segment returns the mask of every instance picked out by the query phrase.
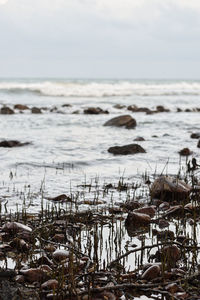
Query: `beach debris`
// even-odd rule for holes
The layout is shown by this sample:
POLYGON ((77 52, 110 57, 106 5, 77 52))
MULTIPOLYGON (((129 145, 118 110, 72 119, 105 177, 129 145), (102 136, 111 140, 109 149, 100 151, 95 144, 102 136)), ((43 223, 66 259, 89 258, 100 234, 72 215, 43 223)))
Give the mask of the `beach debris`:
POLYGON ((152 198, 157 198, 162 200, 163 201, 185 200, 188 198, 190 193, 192 189, 192 187, 184 182, 179 180, 175 178, 165 176, 161 176, 155 180, 151 187, 150 192, 152 198))
POLYGON ((13 110, 7 106, 3 106, 0 110, 0 114, 3 114, 10 115, 15 113, 14 110, 13 110))
POLYGON ((10 148, 15 147, 19 147, 27 145, 30 145, 30 142, 25 142, 23 143, 19 141, 15 140, 4 140, 0 142, 0 147, 10 148))
POLYGON ((111 119, 104 124, 104 126, 111 126, 120 127, 124 127, 128 129, 130 129, 135 128, 137 124, 135 119, 133 118, 129 115, 123 115, 121 116, 115 117, 111 119))
POLYGON ((99 107, 89 107, 86 109, 84 109, 84 114, 108 114, 110 113, 106 110, 104 110, 99 107))
POLYGON ((145 152, 144 148, 137 144, 129 144, 127 145, 122 146, 118 146, 110 147, 108 150, 108 152, 113 154, 116 155, 125 155, 141 153, 146 153, 146 150, 145 152))

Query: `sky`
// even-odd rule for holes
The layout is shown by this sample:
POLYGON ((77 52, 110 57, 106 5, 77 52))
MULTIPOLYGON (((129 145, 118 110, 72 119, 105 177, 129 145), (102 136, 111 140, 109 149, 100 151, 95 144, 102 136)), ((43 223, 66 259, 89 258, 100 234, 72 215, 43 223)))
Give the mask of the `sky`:
POLYGON ((77 78, 177 78, 200 79, 200 0, 0 0, 0 77, 54 77, 77 78))

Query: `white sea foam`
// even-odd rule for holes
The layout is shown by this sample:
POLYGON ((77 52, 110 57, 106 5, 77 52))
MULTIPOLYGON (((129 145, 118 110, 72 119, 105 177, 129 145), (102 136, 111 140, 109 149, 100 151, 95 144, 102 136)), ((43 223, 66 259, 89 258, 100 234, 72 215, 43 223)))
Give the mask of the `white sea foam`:
POLYGON ((191 95, 200 95, 200 82, 196 81, 158 82, 153 83, 149 82, 119 81, 108 82, 102 81, 37 81, 33 82, 23 81, 16 82, 6 81, 0 81, 0 91, 8 93, 34 93, 39 94, 44 96, 67 97, 110 97, 121 96, 123 97, 136 95, 137 96, 158 96, 191 95))

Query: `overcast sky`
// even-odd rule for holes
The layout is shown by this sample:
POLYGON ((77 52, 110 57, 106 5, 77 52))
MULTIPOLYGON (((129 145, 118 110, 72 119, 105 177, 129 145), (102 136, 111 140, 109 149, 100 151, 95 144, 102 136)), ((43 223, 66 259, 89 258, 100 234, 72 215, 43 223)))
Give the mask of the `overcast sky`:
POLYGON ((31 77, 110 78, 200 78, 200 0, 0 0, 0 77, 31 77))

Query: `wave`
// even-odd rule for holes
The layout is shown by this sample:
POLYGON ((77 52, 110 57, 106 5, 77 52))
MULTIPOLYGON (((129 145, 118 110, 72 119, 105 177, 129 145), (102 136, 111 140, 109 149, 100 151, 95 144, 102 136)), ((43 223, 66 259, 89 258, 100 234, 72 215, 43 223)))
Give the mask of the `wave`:
POLYGON ((0 81, 0 92, 7 93, 12 93, 16 94, 21 93, 31 93, 36 94, 41 96, 58 97, 117 97, 115 96, 126 97, 133 96, 133 95, 146 97, 153 96, 187 96, 191 95, 196 96, 200 95, 200 82, 189 82, 185 81, 179 82, 154 82, 156 83, 145 82, 121 81, 116 81, 109 82, 99 81, 86 81, 78 82, 60 81, 56 81, 20 82, 0 81))

